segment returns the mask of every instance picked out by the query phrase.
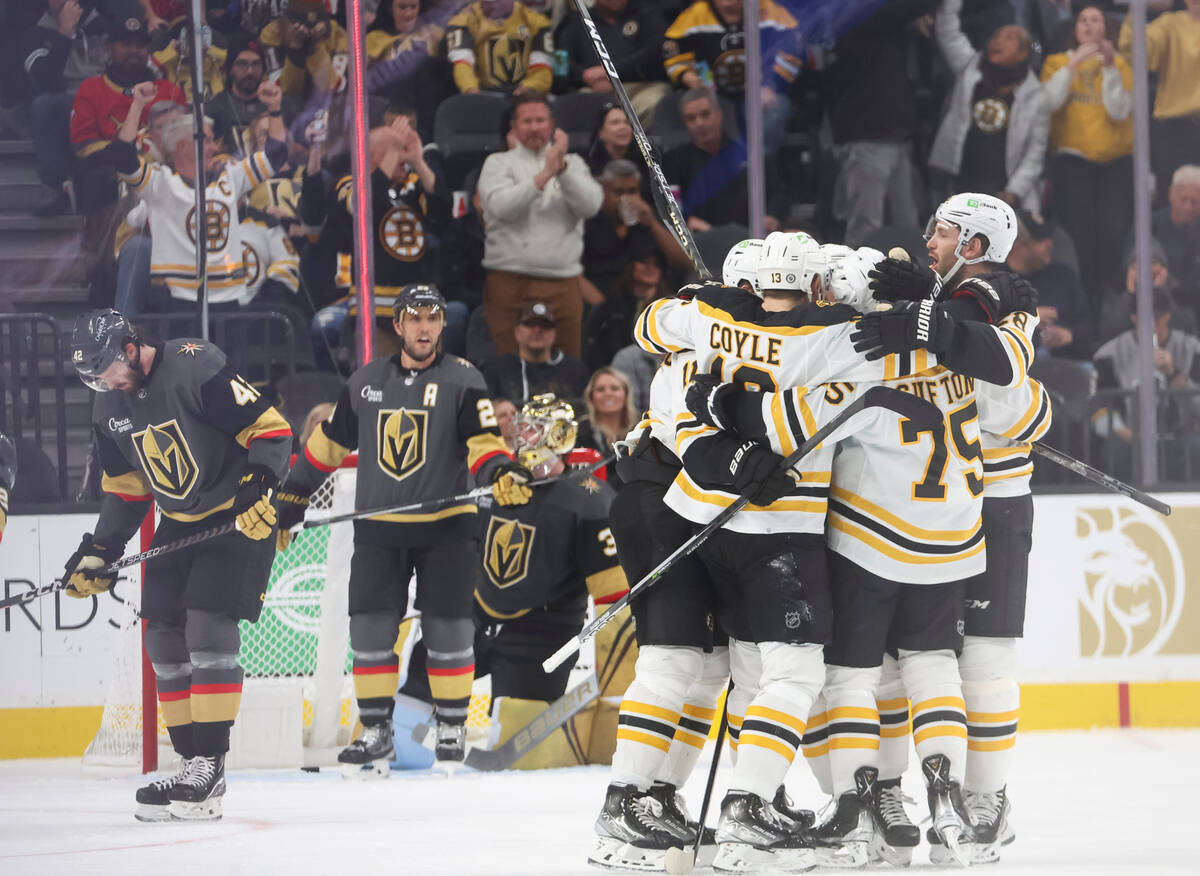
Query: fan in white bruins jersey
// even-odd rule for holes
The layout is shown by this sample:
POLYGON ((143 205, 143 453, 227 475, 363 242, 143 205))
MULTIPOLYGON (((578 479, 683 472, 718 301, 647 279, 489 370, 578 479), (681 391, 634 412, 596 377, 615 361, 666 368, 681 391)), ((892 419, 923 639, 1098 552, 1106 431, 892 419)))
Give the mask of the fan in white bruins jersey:
MULTIPOLYGON (((482 574, 475 590, 476 678, 491 674, 492 738, 499 743, 529 723, 548 703, 563 696, 572 667, 570 662, 547 674, 540 666, 562 643, 578 634, 585 619, 589 593, 600 612, 628 590, 608 520, 614 489, 588 472, 566 471, 564 459, 575 443, 577 425, 571 405, 549 394, 539 395, 523 406, 515 422, 518 460, 537 478, 560 477, 555 483, 537 490, 526 505, 505 507, 485 501, 479 518, 482 574)), ((632 622, 627 612, 597 633, 595 663, 601 702, 582 713, 518 763, 517 768, 543 768, 609 761, 616 731, 617 711, 614 704, 628 685, 638 650, 632 640, 632 622)), ((425 662, 424 647, 415 645, 401 694, 428 701, 430 692, 420 671, 425 662)))
POLYGON ((242 671, 237 662, 239 620, 258 620, 274 554, 272 539, 276 514, 270 495, 286 468, 293 435, 285 420, 253 387, 226 365, 224 353, 206 341, 186 337, 154 345, 142 339, 121 313, 104 309, 79 318, 72 341, 73 364, 84 383, 98 392, 92 414, 104 494, 94 536, 88 534, 67 564, 68 595, 83 598, 108 590, 117 576, 98 572, 118 557, 154 502, 163 514, 153 542, 160 546, 233 521, 238 530, 147 561, 140 611, 146 622, 145 647, 154 668, 162 712, 173 746, 184 764, 178 774, 148 784, 136 793, 138 820, 219 819, 225 787, 224 761, 241 698, 242 671))
MULTIPOLYGON (((469 475, 492 486, 494 499, 504 507, 528 502, 530 473, 514 461, 502 439, 482 375, 469 362, 440 352, 446 304, 436 287, 410 284, 396 298, 393 324, 402 351, 360 367, 348 380, 329 419, 314 431, 280 495, 282 527, 299 524, 310 495, 353 449, 359 449, 355 502, 359 509, 384 508, 463 494, 469 475)), ((465 753, 465 722, 474 673, 472 604, 479 574, 476 505, 469 501, 426 513, 385 513, 356 521, 350 580, 350 631, 355 692, 364 733, 338 756, 342 763, 364 765, 388 757, 392 749, 392 700, 398 685, 397 630, 408 604, 407 590, 414 571, 417 579, 416 606, 421 612, 429 659, 428 673, 438 720, 438 760, 461 761, 465 753)))

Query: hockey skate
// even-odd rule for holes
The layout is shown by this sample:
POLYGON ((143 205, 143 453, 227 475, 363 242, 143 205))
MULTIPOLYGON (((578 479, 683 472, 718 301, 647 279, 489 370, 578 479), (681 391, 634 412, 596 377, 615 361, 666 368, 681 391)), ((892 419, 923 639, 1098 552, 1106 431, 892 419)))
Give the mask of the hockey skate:
POLYGON ((466 728, 464 723, 450 723, 439 721, 436 729, 435 758, 438 765, 452 767, 462 763, 466 754, 466 728))
POLYGON ((877 770, 872 767, 860 767, 854 774, 856 790, 844 793, 838 798, 832 812, 813 829, 813 839, 816 846, 818 862, 823 866, 835 868, 854 869, 865 867, 869 858, 869 851, 875 835, 875 829, 872 814, 875 804, 877 770))
POLYGON ((970 822, 959 785, 949 779, 950 760, 943 755, 933 755, 922 761, 922 770, 926 779, 932 824, 927 834, 931 845, 930 860, 936 864, 953 864, 964 867, 970 865, 972 835, 970 822))
MULTIPOLYGON (((649 794, 661 803, 663 810, 663 821, 670 831, 678 837, 677 847, 690 854, 695 845, 700 825, 690 817, 684 800, 673 784, 657 782, 650 789, 649 794)), ((716 853, 715 831, 705 825, 700 840, 700 846, 695 862, 695 866, 710 866, 716 853)))
POLYGON ((873 813, 875 824, 875 832, 870 851, 872 863, 882 860, 895 867, 907 867, 911 864, 912 849, 920 843, 920 831, 912 822, 904 806, 905 802, 914 802, 903 794, 899 779, 878 782, 873 813))
POLYGON ((790 821, 799 828, 810 829, 815 823, 816 817, 813 811, 794 807, 790 798, 787 794, 784 785, 780 785, 772 802, 777 813, 786 821, 790 821))
POLYGON ((338 762, 344 765, 343 774, 349 778, 367 779, 386 778, 390 772, 388 763, 393 753, 393 726, 390 719, 381 723, 364 726, 361 735, 338 754, 338 762))
MULTIPOLYGON (((996 792, 964 792, 964 802, 971 821, 972 842, 966 847, 969 852, 971 865, 999 862, 1001 846, 1012 842, 1016 838, 1007 819, 1011 808, 1006 795, 1006 788, 996 792)), ((938 864, 956 863, 943 845, 933 845, 930 854, 931 862, 938 864)))
POLYGON ((721 873, 805 872, 817 864, 812 838, 807 831, 784 821, 771 803, 754 794, 731 790, 722 802, 721 814, 716 833, 718 848, 713 864, 714 871, 721 873))
POLYGON ((184 778, 189 768, 190 758, 181 758, 179 769, 174 775, 158 779, 138 789, 135 796, 136 804, 134 816, 137 820, 144 822, 163 822, 173 820, 168 808, 171 801, 168 795, 171 789, 184 778))
POLYGON ((168 792, 169 802, 168 810, 173 819, 188 821, 211 821, 220 820, 222 816, 222 801, 226 788, 224 768, 225 753, 212 756, 196 756, 190 760, 186 771, 168 792))
POLYGON ((664 860, 668 849, 680 847, 681 841, 665 821, 662 803, 648 792, 643 792, 633 785, 609 784, 606 794, 605 803, 595 822, 596 844, 588 859, 589 864, 605 869, 647 872, 660 872, 664 870, 664 860))

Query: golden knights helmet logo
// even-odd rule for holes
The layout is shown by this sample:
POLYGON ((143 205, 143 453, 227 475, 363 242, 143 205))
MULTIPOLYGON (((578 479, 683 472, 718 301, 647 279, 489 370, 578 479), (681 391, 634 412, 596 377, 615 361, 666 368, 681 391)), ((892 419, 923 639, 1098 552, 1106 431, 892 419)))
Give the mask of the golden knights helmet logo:
POLYGON ((197 481, 198 469, 189 446, 176 420, 172 419, 164 424, 149 426, 145 429, 132 435, 133 444, 141 465, 155 491, 176 499, 185 498, 197 481))
POLYGON ((493 584, 500 589, 508 588, 524 580, 528 572, 531 553, 536 532, 534 526, 523 524, 518 520, 492 516, 490 520, 485 538, 484 553, 484 565, 486 573, 493 584))
POLYGON ((402 480, 421 468, 425 462, 428 425, 428 412, 401 408, 397 410, 380 410, 378 414, 378 459, 380 467, 388 474, 397 480, 402 480))

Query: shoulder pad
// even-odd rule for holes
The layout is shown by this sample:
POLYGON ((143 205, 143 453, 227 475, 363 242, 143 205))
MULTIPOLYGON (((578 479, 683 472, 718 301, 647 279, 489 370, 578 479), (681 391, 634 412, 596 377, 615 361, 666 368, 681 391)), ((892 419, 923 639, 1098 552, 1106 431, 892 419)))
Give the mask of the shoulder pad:
POLYGON ((1006 305, 1006 285, 999 274, 995 274, 985 277, 973 277, 966 280, 953 291, 951 298, 961 298, 968 297, 977 301, 988 315, 991 321, 995 321, 1010 310, 1006 305))

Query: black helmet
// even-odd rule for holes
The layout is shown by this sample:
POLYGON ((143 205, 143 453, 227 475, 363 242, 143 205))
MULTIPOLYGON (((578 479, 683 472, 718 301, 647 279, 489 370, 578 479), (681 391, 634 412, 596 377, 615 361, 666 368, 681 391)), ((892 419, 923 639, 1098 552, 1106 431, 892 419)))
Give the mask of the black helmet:
POLYGON ((435 285, 423 284, 409 284, 404 286, 394 300, 393 309, 394 319, 399 320, 405 311, 415 313, 418 308, 427 307, 445 312, 447 306, 446 301, 435 285))
POLYGON ((125 316, 113 309, 98 309, 83 315, 77 320, 72 337, 72 363, 83 382, 95 391, 106 391, 111 388, 98 376, 116 361, 127 361, 124 351, 126 343, 140 344, 140 338, 125 316))

